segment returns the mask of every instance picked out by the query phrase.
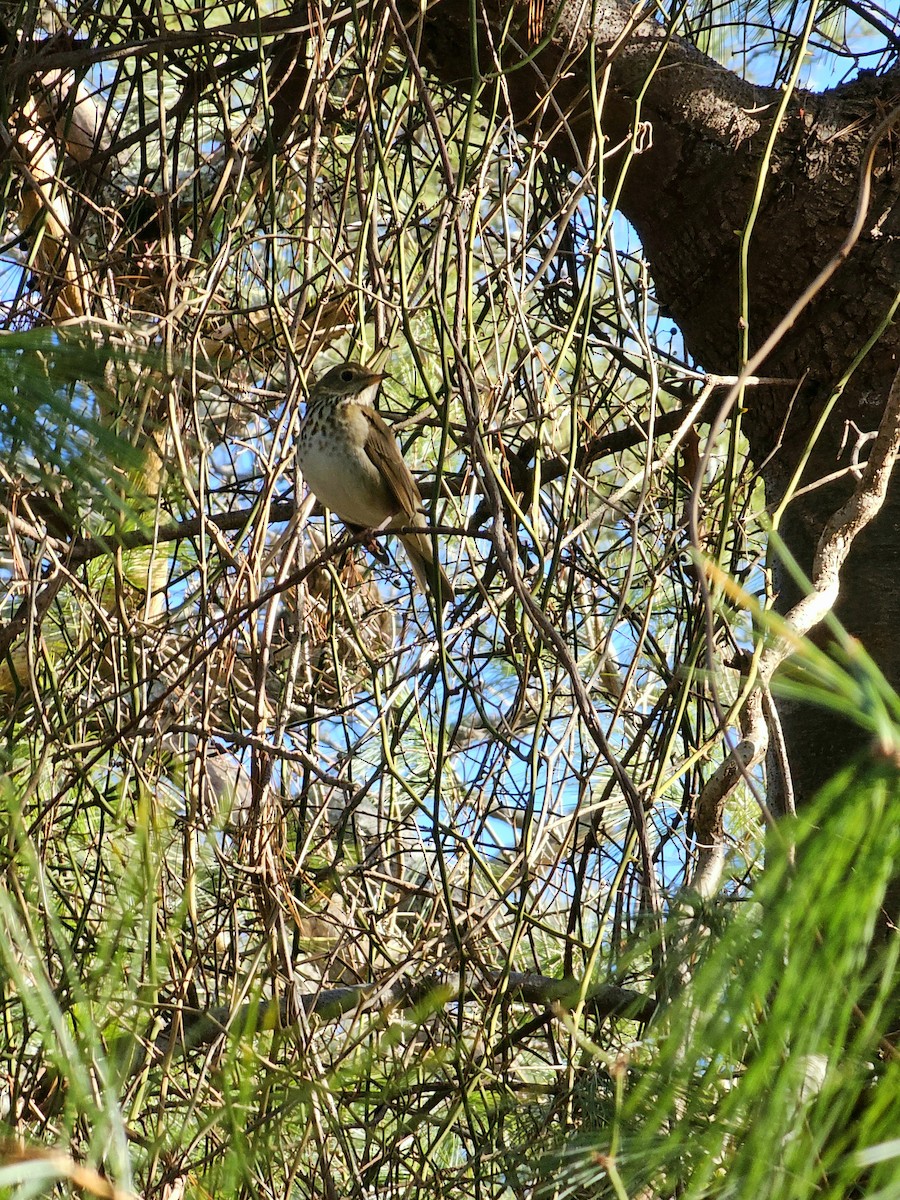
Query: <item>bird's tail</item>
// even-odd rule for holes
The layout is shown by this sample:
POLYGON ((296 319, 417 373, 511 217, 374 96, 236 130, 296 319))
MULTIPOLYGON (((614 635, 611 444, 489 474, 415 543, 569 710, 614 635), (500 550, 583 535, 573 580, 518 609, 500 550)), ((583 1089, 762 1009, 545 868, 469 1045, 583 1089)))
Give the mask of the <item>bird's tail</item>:
POLYGON ((423 592, 435 595, 440 608, 455 600, 454 589, 443 567, 434 557, 431 540, 427 534, 401 534, 400 538, 413 569, 418 585, 423 592), (438 598, 438 587, 441 593, 438 598))

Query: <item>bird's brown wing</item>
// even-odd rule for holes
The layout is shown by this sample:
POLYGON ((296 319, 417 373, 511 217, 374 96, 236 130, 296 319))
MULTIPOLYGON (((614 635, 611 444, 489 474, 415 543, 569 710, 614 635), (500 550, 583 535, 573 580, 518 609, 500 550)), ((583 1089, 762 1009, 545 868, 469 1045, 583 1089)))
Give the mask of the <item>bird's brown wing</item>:
POLYGON ((377 412, 365 407, 363 411, 368 422, 368 433, 365 444, 365 451, 379 472, 397 503, 400 511, 412 518, 421 512, 423 503, 420 491, 401 455, 399 447, 393 433, 377 412))

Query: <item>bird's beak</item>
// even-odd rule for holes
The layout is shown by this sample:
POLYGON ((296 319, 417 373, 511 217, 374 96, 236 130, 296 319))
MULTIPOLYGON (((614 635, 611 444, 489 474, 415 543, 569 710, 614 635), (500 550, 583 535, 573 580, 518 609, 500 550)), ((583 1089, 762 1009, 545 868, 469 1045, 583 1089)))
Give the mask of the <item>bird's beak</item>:
POLYGON ((356 386, 362 391, 369 393, 374 397, 382 381, 388 377, 386 373, 367 371, 359 377, 356 386))

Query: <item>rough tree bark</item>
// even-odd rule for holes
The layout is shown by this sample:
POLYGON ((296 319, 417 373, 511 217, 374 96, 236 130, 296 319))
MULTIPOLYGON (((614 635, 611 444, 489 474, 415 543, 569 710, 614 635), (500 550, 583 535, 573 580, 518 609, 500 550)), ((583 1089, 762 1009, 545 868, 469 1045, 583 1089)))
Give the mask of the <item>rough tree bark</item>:
MULTIPOLYGON (((853 221, 860 190, 860 168, 874 131, 900 99, 900 72, 862 74, 857 80, 821 94, 796 91, 775 131, 782 90, 754 87, 663 30, 653 19, 613 0, 566 0, 536 16, 536 7, 504 0, 481 0, 477 25, 478 73, 472 69, 472 32, 469 0, 439 0, 425 9, 402 2, 398 11, 421 39, 423 59, 440 78, 464 88, 491 86, 500 66, 512 118, 525 135, 543 141, 562 162, 579 172, 589 168, 596 126, 590 106, 591 85, 602 91, 603 186, 640 234, 661 303, 677 321, 690 353, 709 371, 730 375, 740 368, 740 231, 746 227, 760 176, 766 181, 749 252, 749 351, 758 347, 841 244, 853 221)), ((764 363, 765 375, 797 380, 796 389, 754 388, 744 420, 754 462, 764 470, 770 500, 777 502, 832 393, 887 313, 900 289, 900 174, 893 169, 900 125, 880 141, 871 175, 872 195, 862 236, 843 266, 764 363)), ((900 685, 900 597, 894 584, 900 573, 900 487, 894 483, 881 514, 854 547, 843 574, 837 614, 863 641, 892 682, 900 685)), ((897 368, 900 325, 887 328, 848 379, 803 474, 802 485, 832 473, 850 459, 840 448, 849 421, 862 431, 876 430, 897 368)), ((809 795, 858 747, 860 735, 846 722, 798 706, 783 714, 798 800, 809 795)), ((792 502, 781 530, 790 549, 809 572, 817 537, 856 481, 847 475, 792 502)), ((785 581, 781 601, 785 608, 797 598, 785 581)))

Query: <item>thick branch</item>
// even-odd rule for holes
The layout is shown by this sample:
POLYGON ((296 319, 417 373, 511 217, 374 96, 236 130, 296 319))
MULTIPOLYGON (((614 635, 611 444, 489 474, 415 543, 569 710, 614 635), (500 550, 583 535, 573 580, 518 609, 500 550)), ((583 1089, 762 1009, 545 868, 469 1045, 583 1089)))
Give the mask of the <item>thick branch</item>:
POLYGON ((828 521, 820 537, 815 556, 811 590, 793 606, 784 621, 784 631, 763 653, 759 661, 757 680, 746 701, 741 720, 742 739, 707 782, 695 807, 695 834, 700 853, 689 887, 709 896, 717 889, 724 860, 724 805, 739 784, 765 756, 768 749, 768 727, 763 717, 763 701, 776 671, 797 650, 800 638, 804 637, 831 612, 839 596, 841 572, 855 540, 880 511, 887 494, 892 470, 900 450, 900 371, 894 379, 881 425, 853 495, 828 521))
MULTIPOLYGON (((376 1012, 395 1007, 413 1008, 428 1000, 439 1001, 442 1006, 455 1001, 489 1001, 503 982, 503 974, 495 969, 464 977, 456 972, 435 974, 417 982, 402 980, 390 985, 364 984, 322 990, 300 996, 292 1001, 265 1001, 249 1004, 237 1011, 224 1007, 207 1010, 180 1010, 181 1033, 171 1028, 158 1039, 154 1052, 163 1057, 177 1045, 194 1049, 212 1042, 230 1029, 270 1030, 295 1024, 298 1019, 293 1013, 313 1014, 325 1021, 335 1021, 345 1013, 354 1010, 376 1012)), ((506 977, 504 993, 509 999, 523 1003, 548 1007, 554 1004, 573 1005, 581 998, 581 985, 573 980, 559 980, 537 974, 513 972, 506 977)), ((600 985, 588 991, 584 1007, 601 1016, 650 1022, 655 1010, 655 1002, 644 994, 612 985, 600 985)))
MULTIPOLYGON (((660 300, 676 320, 694 357, 708 370, 730 375, 738 369, 743 327, 747 326, 750 350, 762 342, 840 244, 853 221, 860 163, 871 133, 896 95, 899 73, 866 76, 821 95, 796 91, 772 142, 779 90, 754 88, 648 18, 635 25, 630 6, 607 0, 588 5, 572 0, 546 7, 539 49, 528 35, 525 4, 486 0, 477 7, 477 64, 472 63, 471 7, 466 0, 439 0, 423 10, 407 0, 399 6, 407 22, 420 25, 424 63, 443 79, 463 88, 485 88, 502 73, 500 95, 517 127, 570 167, 592 174, 638 230, 660 300), (740 233, 748 224, 769 142, 773 149, 748 254, 748 313, 740 310, 740 233), (591 113, 591 95, 603 94, 602 112, 591 113), (603 146, 592 145, 599 127, 603 146), (606 155, 599 172, 597 149, 606 155)), ((881 146, 873 175, 873 199, 867 230, 849 261, 764 366, 766 374, 807 380, 790 407, 792 425, 786 431, 784 395, 761 389, 751 397, 746 424, 758 462, 769 455, 779 437, 798 447, 832 387, 890 304, 900 273, 897 200, 900 186, 891 167, 888 146, 881 146)), ((867 429, 878 422, 900 338, 896 327, 887 333, 845 391, 832 423, 834 445, 845 416, 867 429)))
MULTIPOLYGON (((798 635, 804 636, 830 612, 838 596, 841 571, 855 539, 880 511, 886 497, 892 470, 900 449, 900 371, 894 379, 877 436, 856 488, 850 498, 828 521, 819 539, 813 566, 812 591, 798 602, 787 615, 787 622, 798 635)), ((795 641, 782 638, 764 653, 760 665, 760 676, 766 684, 795 647, 795 641)))

